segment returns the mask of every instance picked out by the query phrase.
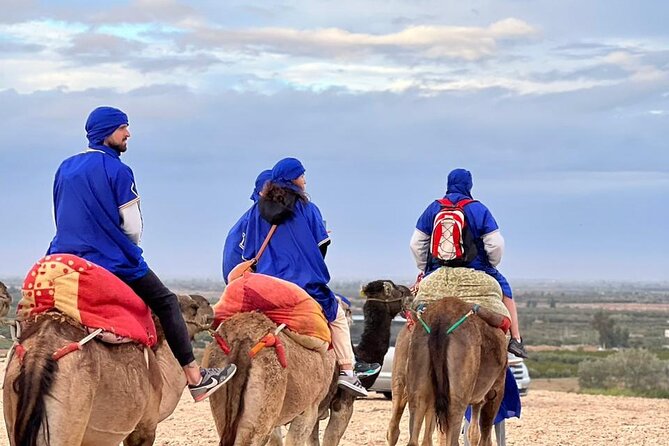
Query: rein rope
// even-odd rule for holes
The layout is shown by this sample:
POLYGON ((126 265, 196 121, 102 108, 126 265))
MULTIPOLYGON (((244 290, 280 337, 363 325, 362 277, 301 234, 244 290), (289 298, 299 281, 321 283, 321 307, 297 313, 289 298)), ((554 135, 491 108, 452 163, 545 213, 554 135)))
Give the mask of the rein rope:
MULTIPOLYGON (((274 331, 267 334, 250 349, 249 355, 252 359, 256 357, 258 353, 266 347, 274 347, 276 352, 277 358, 282 368, 287 368, 287 361, 285 347, 278 334, 286 328, 286 324, 281 323, 274 331)), ((225 340, 217 330, 209 329, 208 331, 224 354, 226 355, 230 354, 231 349, 225 340)))
MULTIPOLYGON (((427 304, 419 304, 415 310, 408 309, 404 311, 407 318, 407 324, 409 329, 411 330, 415 324, 412 314, 415 314, 416 319, 420 322, 425 331, 429 334, 431 333, 431 329, 427 323, 422 319, 422 315, 427 309, 427 304)), ((478 313, 480 309, 480 304, 474 304, 472 308, 468 312, 447 329, 446 335, 450 334, 460 326, 467 319, 471 316, 478 313)))
POLYGON ((374 298, 368 297, 365 299, 368 301, 372 301, 386 303, 391 303, 395 302, 402 301, 406 298, 402 296, 397 298, 389 299, 374 298))

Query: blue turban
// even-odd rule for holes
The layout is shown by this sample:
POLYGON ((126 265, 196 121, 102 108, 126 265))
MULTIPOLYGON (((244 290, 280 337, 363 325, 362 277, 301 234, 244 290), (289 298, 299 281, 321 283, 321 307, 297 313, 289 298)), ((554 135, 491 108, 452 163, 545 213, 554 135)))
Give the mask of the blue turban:
POLYGON ((128 118, 126 114, 120 110, 112 107, 98 107, 90 113, 85 126, 90 148, 100 148, 105 147, 103 143, 105 139, 121 126, 128 124, 128 118))
POLYGON ((292 181, 300 177, 305 171, 305 169, 300 161, 295 158, 284 158, 275 164, 272 170, 272 174, 271 181, 276 184, 299 192, 301 189, 293 184, 292 181))
POLYGON ((471 173, 464 169, 455 169, 449 173, 448 178, 447 193, 458 193, 467 196, 471 198, 471 190, 473 186, 473 182, 471 173))
POLYGON ((266 182, 271 180, 272 176, 272 170, 267 169, 261 172, 256 179, 255 184, 255 188, 250 198, 252 200, 255 202, 259 200, 260 196, 259 195, 263 188, 266 182))

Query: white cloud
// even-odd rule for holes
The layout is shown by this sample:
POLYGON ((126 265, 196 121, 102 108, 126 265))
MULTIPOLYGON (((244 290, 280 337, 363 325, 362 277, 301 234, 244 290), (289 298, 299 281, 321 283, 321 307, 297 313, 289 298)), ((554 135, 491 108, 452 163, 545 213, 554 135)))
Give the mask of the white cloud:
POLYGON ((390 58, 397 56, 406 57, 406 52, 411 52, 414 58, 440 59, 445 58, 472 61, 495 55, 499 39, 526 39, 536 34, 533 27, 519 19, 507 19, 492 24, 487 27, 412 26, 398 32, 383 34, 357 33, 338 28, 307 30, 283 28, 222 29, 208 26, 194 28, 192 34, 184 37, 185 44, 192 45, 203 48, 223 48, 246 51, 252 53, 273 53, 324 58, 333 57, 348 59, 357 59, 374 55, 379 55, 390 58))

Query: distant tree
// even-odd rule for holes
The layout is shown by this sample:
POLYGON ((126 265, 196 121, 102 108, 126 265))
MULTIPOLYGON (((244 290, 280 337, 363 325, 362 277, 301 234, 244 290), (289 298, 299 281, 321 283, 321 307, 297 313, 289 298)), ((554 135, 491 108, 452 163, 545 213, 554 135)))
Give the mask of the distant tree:
POLYGON ((653 354, 645 350, 624 350, 600 360, 580 362, 578 372, 579 384, 582 388, 597 389, 627 389, 642 394, 650 395, 655 392, 666 392, 669 388, 669 368, 666 362, 661 361, 653 354))
POLYGON ((615 322, 607 313, 602 310, 600 310, 593 316, 592 325, 599 335, 599 343, 603 348, 626 347, 629 345, 629 330, 614 326, 615 322))

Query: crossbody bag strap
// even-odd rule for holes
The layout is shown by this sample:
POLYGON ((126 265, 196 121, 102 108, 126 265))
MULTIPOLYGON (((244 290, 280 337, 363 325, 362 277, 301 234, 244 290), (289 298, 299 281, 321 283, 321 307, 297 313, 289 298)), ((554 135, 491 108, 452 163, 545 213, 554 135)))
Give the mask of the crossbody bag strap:
POLYGON ((268 244, 270 239, 274 233, 277 227, 276 223, 275 225, 272 225, 256 256, 254 258, 254 263, 256 264, 266 248, 268 244))

